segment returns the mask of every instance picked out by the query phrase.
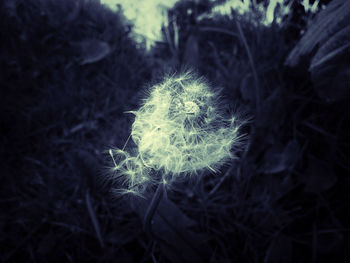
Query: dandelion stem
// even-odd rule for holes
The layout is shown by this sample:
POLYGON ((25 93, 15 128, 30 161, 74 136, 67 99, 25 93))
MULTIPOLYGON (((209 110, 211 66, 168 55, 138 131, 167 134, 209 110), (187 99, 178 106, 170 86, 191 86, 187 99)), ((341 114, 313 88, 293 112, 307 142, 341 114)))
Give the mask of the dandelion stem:
POLYGON ((152 236, 152 226, 151 222, 154 215, 161 199, 163 195, 163 190, 164 188, 163 183, 160 183, 157 188, 155 193, 154 194, 150 204, 147 209, 144 219, 144 229, 146 233, 150 236, 152 236))

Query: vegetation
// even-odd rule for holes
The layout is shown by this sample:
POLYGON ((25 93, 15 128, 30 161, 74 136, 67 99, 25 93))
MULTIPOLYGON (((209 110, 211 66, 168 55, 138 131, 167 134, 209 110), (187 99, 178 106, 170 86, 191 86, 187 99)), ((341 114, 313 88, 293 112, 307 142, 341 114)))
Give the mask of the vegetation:
MULTIPOLYGON (((231 16, 209 16, 213 3, 209 1, 180 1, 169 13, 169 25, 163 28, 164 40, 147 53, 137 48, 130 36, 130 27, 120 12, 112 12, 92 0, 5 0, 0 3, 1 66, 0 83, 1 176, 0 195, 0 257, 3 262, 325 262, 349 262, 350 223, 348 215, 350 201, 349 158, 350 139, 348 106, 349 98, 338 81, 327 82, 328 87, 340 87, 342 96, 321 96, 317 89, 323 80, 308 71, 313 54, 304 54, 297 65, 285 66, 286 59, 296 45, 307 23, 286 18, 278 25, 263 26, 255 12, 248 18, 232 11, 231 16), (142 220, 148 205, 146 199, 113 194, 116 184, 106 180, 106 167, 113 165, 107 150, 115 147, 122 148, 130 134, 133 117, 123 112, 137 110, 144 87, 169 73, 191 67, 206 78, 212 87, 221 87, 229 111, 242 110, 253 120, 242 128, 249 138, 245 147, 237 153, 239 159, 231 160, 214 175, 209 171, 199 172, 200 180, 179 180, 165 193, 155 214, 152 229, 154 236, 147 235, 143 229, 142 220)), ((348 65, 342 60, 342 68, 336 68, 343 82, 348 65)), ((337 64, 340 58, 336 56, 331 63, 337 64)))

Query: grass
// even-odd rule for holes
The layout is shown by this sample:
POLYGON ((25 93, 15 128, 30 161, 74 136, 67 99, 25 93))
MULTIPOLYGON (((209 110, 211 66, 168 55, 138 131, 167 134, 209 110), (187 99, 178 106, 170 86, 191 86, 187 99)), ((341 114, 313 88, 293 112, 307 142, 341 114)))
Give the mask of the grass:
POLYGON ((198 174, 199 179, 177 182, 161 201, 153 227, 160 239, 150 238, 143 230, 141 213, 147 208, 138 211, 127 198, 121 198, 110 193, 113 185, 100 178, 105 166, 110 165, 106 151, 112 146, 122 147, 129 135, 131 120, 122 112, 138 108, 136 99, 142 88, 167 67, 179 67, 184 59, 186 38, 191 31, 182 26, 178 26, 179 51, 168 52, 167 43, 160 44, 148 55, 137 49, 130 37, 122 15, 107 10, 94 1, 65 1, 7 0, 1 3, 0 16, 1 35, 0 114, 1 146, 0 223, 0 258, 2 262, 166 262, 176 259, 176 249, 183 249, 183 260, 196 257, 194 251, 199 247, 205 250, 203 262, 345 262, 349 258, 350 227, 347 212, 349 208, 349 136, 347 107, 348 101, 344 99, 329 103, 318 96, 309 74, 304 67, 286 68, 282 63, 296 42, 286 41, 285 28, 253 26, 247 21, 240 17, 241 33, 233 19, 226 17, 204 19, 197 23, 198 31, 192 42, 198 46, 198 56, 193 66, 213 84, 224 88, 228 108, 242 107, 254 119, 244 129, 250 136, 245 149, 238 153, 241 158, 225 165, 219 174, 198 174), (260 107, 256 107, 255 79, 259 79, 260 107), (247 43, 239 41, 243 33, 247 43), (174 226, 171 217, 178 219, 174 226))

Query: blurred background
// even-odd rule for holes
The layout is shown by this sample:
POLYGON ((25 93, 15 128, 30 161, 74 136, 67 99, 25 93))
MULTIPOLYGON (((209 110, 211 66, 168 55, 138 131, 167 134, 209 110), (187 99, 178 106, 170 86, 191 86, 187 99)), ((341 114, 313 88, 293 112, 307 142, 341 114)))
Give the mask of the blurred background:
POLYGON ((350 48, 349 1, 343 0, 216 0, 145 1, 51 0, 3 0, 0 4, 0 138, 1 169, 0 198, 0 262, 286 262, 350 262, 350 225, 349 126, 350 48), (112 162, 107 151, 112 147, 122 148, 129 136, 133 119, 126 111, 137 110, 148 86, 160 80, 166 73, 177 72, 186 67, 192 68, 207 79, 212 87, 221 87, 228 113, 238 109, 251 119, 240 131, 248 136, 244 146, 236 154, 240 157, 224 165, 217 174, 202 171, 195 177, 174 184, 158 207, 153 224, 154 238, 144 233, 142 221, 148 202, 136 197, 114 195, 119 184, 107 179, 112 162))
MULTIPOLYGON (((168 26, 169 20, 167 13, 169 9, 173 8, 177 1, 173 0, 144 1, 130 0, 101 0, 101 3, 113 10, 117 10, 121 8, 124 15, 133 25, 133 32, 135 32, 135 41, 145 41, 148 48, 153 45, 154 45, 155 41, 162 41, 161 29, 161 25, 168 26)), ((261 21, 264 25, 268 25, 272 23, 274 19, 280 24, 282 18, 290 12, 292 1, 277 0, 265 1, 257 1, 245 0, 239 1, 235 0, 217 1, 207 1, 213 6, 205 13, 208 17, 216 15, 231 15, 231 8, 236 12, 240 14, 248 14, 253 3, 255 8, 257 8, 261 14, 261 21)), ((324 6, 318 0, 311 3, 309 0, 302 0, 299 4, 304 11, 314 13, 324 6)))

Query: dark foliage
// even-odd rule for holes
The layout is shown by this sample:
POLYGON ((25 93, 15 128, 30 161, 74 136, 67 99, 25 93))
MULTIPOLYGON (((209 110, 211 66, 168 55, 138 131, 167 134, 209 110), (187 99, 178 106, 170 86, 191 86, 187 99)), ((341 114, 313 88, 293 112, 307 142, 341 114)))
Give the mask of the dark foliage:
MULTIPOLYGON (((147 54, 138 49, 130 37, 130 29, 120 12, 112 13, 94 0, 5 0, 0 3, 0 140, 1 166, 0 204, 0 259, 4 262, 153 262, 194 262, 199 258, 204 262, 350 262, 350 222, 348 214, 350 200, 349 131, 349 98, 339 96, 329 102, 318 90, 324 78, 317 78, 308 71, 314 52, 300 57, 298 65, 290 67, 284 65, 287 56, 298 42, 311 14, 298 15, 300 5, 293 8, 292 15, 280 25, 263 26, 257 21, 258 15, 242 16, 232 12, 232 16, 207 16, 214 4, 210 1, 180 1, 169 13, 169 26, 163 29, 164 41, 159 43, 147 54), (143 231, 141 221, 147 202, 110 195, 110 184, 103 179, 103 168, 110 165, 104 153, 110 146, 122 147, 130 132, 130 118, 122 112, 137 108, 136 96, 144 85, 170 69, 179 70, 184 67, 193 67, 214 85, 223 87, 229 110, 241 109, 253 119, 243 130, 250 136, 245 149, 238 153, 241 158, 225 166, 219 175, 199 174, 200 179, 177 182, 160 203, 153 227, 158 239, 149 238, 143 231)), ((341 68, 338 64, 333 85, 344 87, 343 81, 348 81, 349 62, 343 58, 341 68)))
POLYGON ((6 262, 58 262, 81 261, 88 262, 107 261, 112 262, 117 256, 121 259, 131 255, 121 244, 128 243, 134 234, 127 234, 129 224, 134 221, 122 216, 129 213, 127 208, 122 208, 122 213, 118 215, 112 214, 114 204, 110 202, 107 207, 108 192, 102 187, 99 167, 104 167, 102 152, 112 145, 117 145, 126 139, 130 127, 122 113, 130 109, 135 95, 144 82, 148 80, 151 72, 143 54, 137 50, 129 35, 129 31, 121 16, 108 10, 95 1, 8 0, 1 2, 0 16, 1 38, 0 58, 1 62, 1 104, 0 108, 1 150, 1 234, 0 241, 1 259, 6 262), (94 237, 92 210, 86 208, 91 203, 99 220, 103 220, 100 231, 111 236, 103 236, 108 252, 104 251, 94 237), (111 235, 112 228, 119 235, 111 235), (119 223, 126 227, 121 231, 119 223))

